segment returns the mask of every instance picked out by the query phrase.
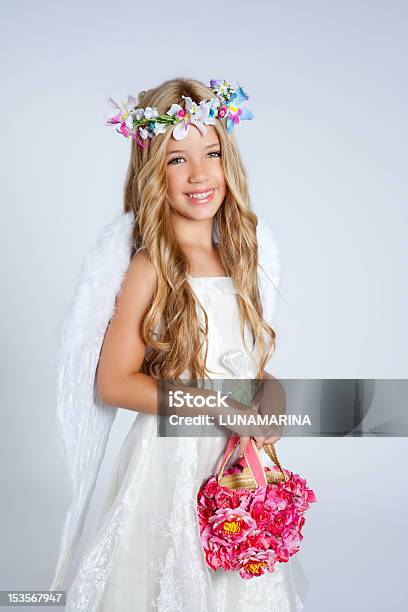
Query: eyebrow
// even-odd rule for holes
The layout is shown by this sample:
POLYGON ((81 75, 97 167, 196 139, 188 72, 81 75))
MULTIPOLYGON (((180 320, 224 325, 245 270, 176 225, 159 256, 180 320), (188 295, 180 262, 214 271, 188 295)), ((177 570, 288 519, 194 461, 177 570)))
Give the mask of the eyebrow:
MULTIPOLYGON (((176 153, 184 153, 187 151, 183 150, 175 150, 168 152, 167 155, 170 155, 176 153)), ((218 146, 220 146, 220 143, 218 142, 209 145, 205 147, 205 149, 212 148, 218 146)))

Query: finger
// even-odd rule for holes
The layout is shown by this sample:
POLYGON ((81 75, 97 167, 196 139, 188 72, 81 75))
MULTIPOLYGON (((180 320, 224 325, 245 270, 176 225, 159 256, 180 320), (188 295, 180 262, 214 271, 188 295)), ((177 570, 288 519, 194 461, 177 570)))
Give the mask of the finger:
POLYGON ((256 445, 259 450, 263 445, 266 439, 265 437, 255 437, 254 440, 255 438, 256 445))
POLYGON ((250 437, 248 436, 242 436, 240 439, 238 455, 239 459, 240 458, 244 456, 244 453, 249 443, 250 439, 250 437))
POLYGON ((253 400, 252 401, 259 405, 262 401, 263 395, 263 390, 261 390, 253 396, 253 400))
POLYGON ((264 444, 273 444, 277 442, 281 437, 282 436, 276 436, 264 440, 264 444))
POLYGON ((251 407, 257 410, 259 410, 259 408, 261 404, 261 398, 259 397, 254 397, 251 402, 251 407))

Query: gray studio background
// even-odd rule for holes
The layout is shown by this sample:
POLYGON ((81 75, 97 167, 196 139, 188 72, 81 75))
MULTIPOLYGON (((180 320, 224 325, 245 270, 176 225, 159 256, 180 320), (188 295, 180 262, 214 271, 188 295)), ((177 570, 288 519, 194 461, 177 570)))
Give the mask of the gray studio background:
MULTIPOLYGON (((65 512, 70 499, 70 487, 54 417, 55 367, 58 328, 70 300, 83 255, 121 206, 130 143, 103 124, 110 112, 107 97, 122 98, 175 76, 189 76, 206 81, 220 77, 244 85, 250 96, 247 106, 255 113, 255 121, 243 123, 236 131, 248 172, 254 210, 273 226, 281 253, 282 278, 276 312, 277 350, 268 370, 282 378, 408 378, 407 226, 407 3, 394 1, 302 1, 173 3, 158 1, 151 3, 91 1, 1 3, 1 173, 2 233, 0 262, 2 275, 1 358, 2 420, 0 448, 2 500, 0 589, 48 589, 53 574, 65 512)), ((403 611, 407 608, 406 557, 406 438, 349 438, 283 439, 276 445, 283 465, 305 476, 320 498, 307 517, 299 558, 310 585, 305 612, 403 611)), ((114 459, 135 414, 123 409, 118 416, 92 509, 95 513, 114 459)))

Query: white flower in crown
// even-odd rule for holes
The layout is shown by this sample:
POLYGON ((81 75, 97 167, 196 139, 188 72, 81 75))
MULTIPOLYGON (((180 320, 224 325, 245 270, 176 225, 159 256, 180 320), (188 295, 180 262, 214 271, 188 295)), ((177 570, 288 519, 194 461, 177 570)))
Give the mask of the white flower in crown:
POLYGON ((184 108, 178 104, 173 104, 165 115, 160 115, 156 107, 137 108, 137 101, 135 97, 129 95, 126 101, 119 103, 109 97, 108 104, 120 112, 106 121, 106 125, 113 125, 120 124, 120 128, 116 130, 124 136, 134 138, 138 146, 144 149, 148 146, 148 142, 153 136, 164 133, 168 127, 175 126, 173 130, 173 136, 177 141, 185 138, 191 124, 195 125, 203 136, 207 131, 205 125, 215 125, 215 119, 226 120, 227 133, 231 133, 236 125, 244 120, 253 118, 253 114, 246 109, 239 106, 240 103, 247 100, 248 96, 241 86, 234 88, 226 81, 212 79, 209 85, 216 97, 203 100, 197 103, 187 96, 182 96, 185 102, 184 108))
POLYGON ((226 81, 224 80, 219 82, 217 87, 213 88, 217 93, 217 95, 223 95, 228 96, 231 89, 231 85, 226 81))
POLYGON ((166 114, 176 118, 180 121, 173 130, 173 137, 177 140, 182 140, 187 136, 190 124, 194 124, 203 136, 205 135, 207 130, 205 125, 214 125, 215 121, 215 117, 210 115, 213 107, 213 100, 203 100, 198 104, 192 101, 191 97, 182 96, 185 101, 185 110, 178 104, 173 104, 167 112, 166 114))
POLYGON ((146 119, 150 119, 154 120, 157 116, 158 118, 158 112, 157 108, 147 107, 144 110, 144 116, 146 119))
POLYGON ((166 132, 168 126, 161 123, 156 122, 153 129, 154 135, 162 134, 162 133, 166 132))
POLYGON ((152 132, 147 128, 145 128, 139 127, 139 131, 141 136, 144 140, 148 139, 149 137, 152 138, 153 136, 153 132, 152 132))
POLYGON ((144 109, 142 108, 137 108, 133 110, 131 114, 134 119, 139 120, 143 118, 144 116, 144 109))

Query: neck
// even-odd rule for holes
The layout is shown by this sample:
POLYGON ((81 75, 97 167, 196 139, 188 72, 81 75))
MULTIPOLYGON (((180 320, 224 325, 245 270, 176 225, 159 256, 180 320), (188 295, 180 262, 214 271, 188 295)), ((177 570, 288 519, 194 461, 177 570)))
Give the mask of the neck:
POLYGON ((171 216, 171 220, 175 235, 180 247, 186 247, 193 246, 205 249, 211 249, 213 245, 212 237, 213 231, 213 218, 200 220, 190 219, 182 216, 177 213, 172 211, 171 216))

